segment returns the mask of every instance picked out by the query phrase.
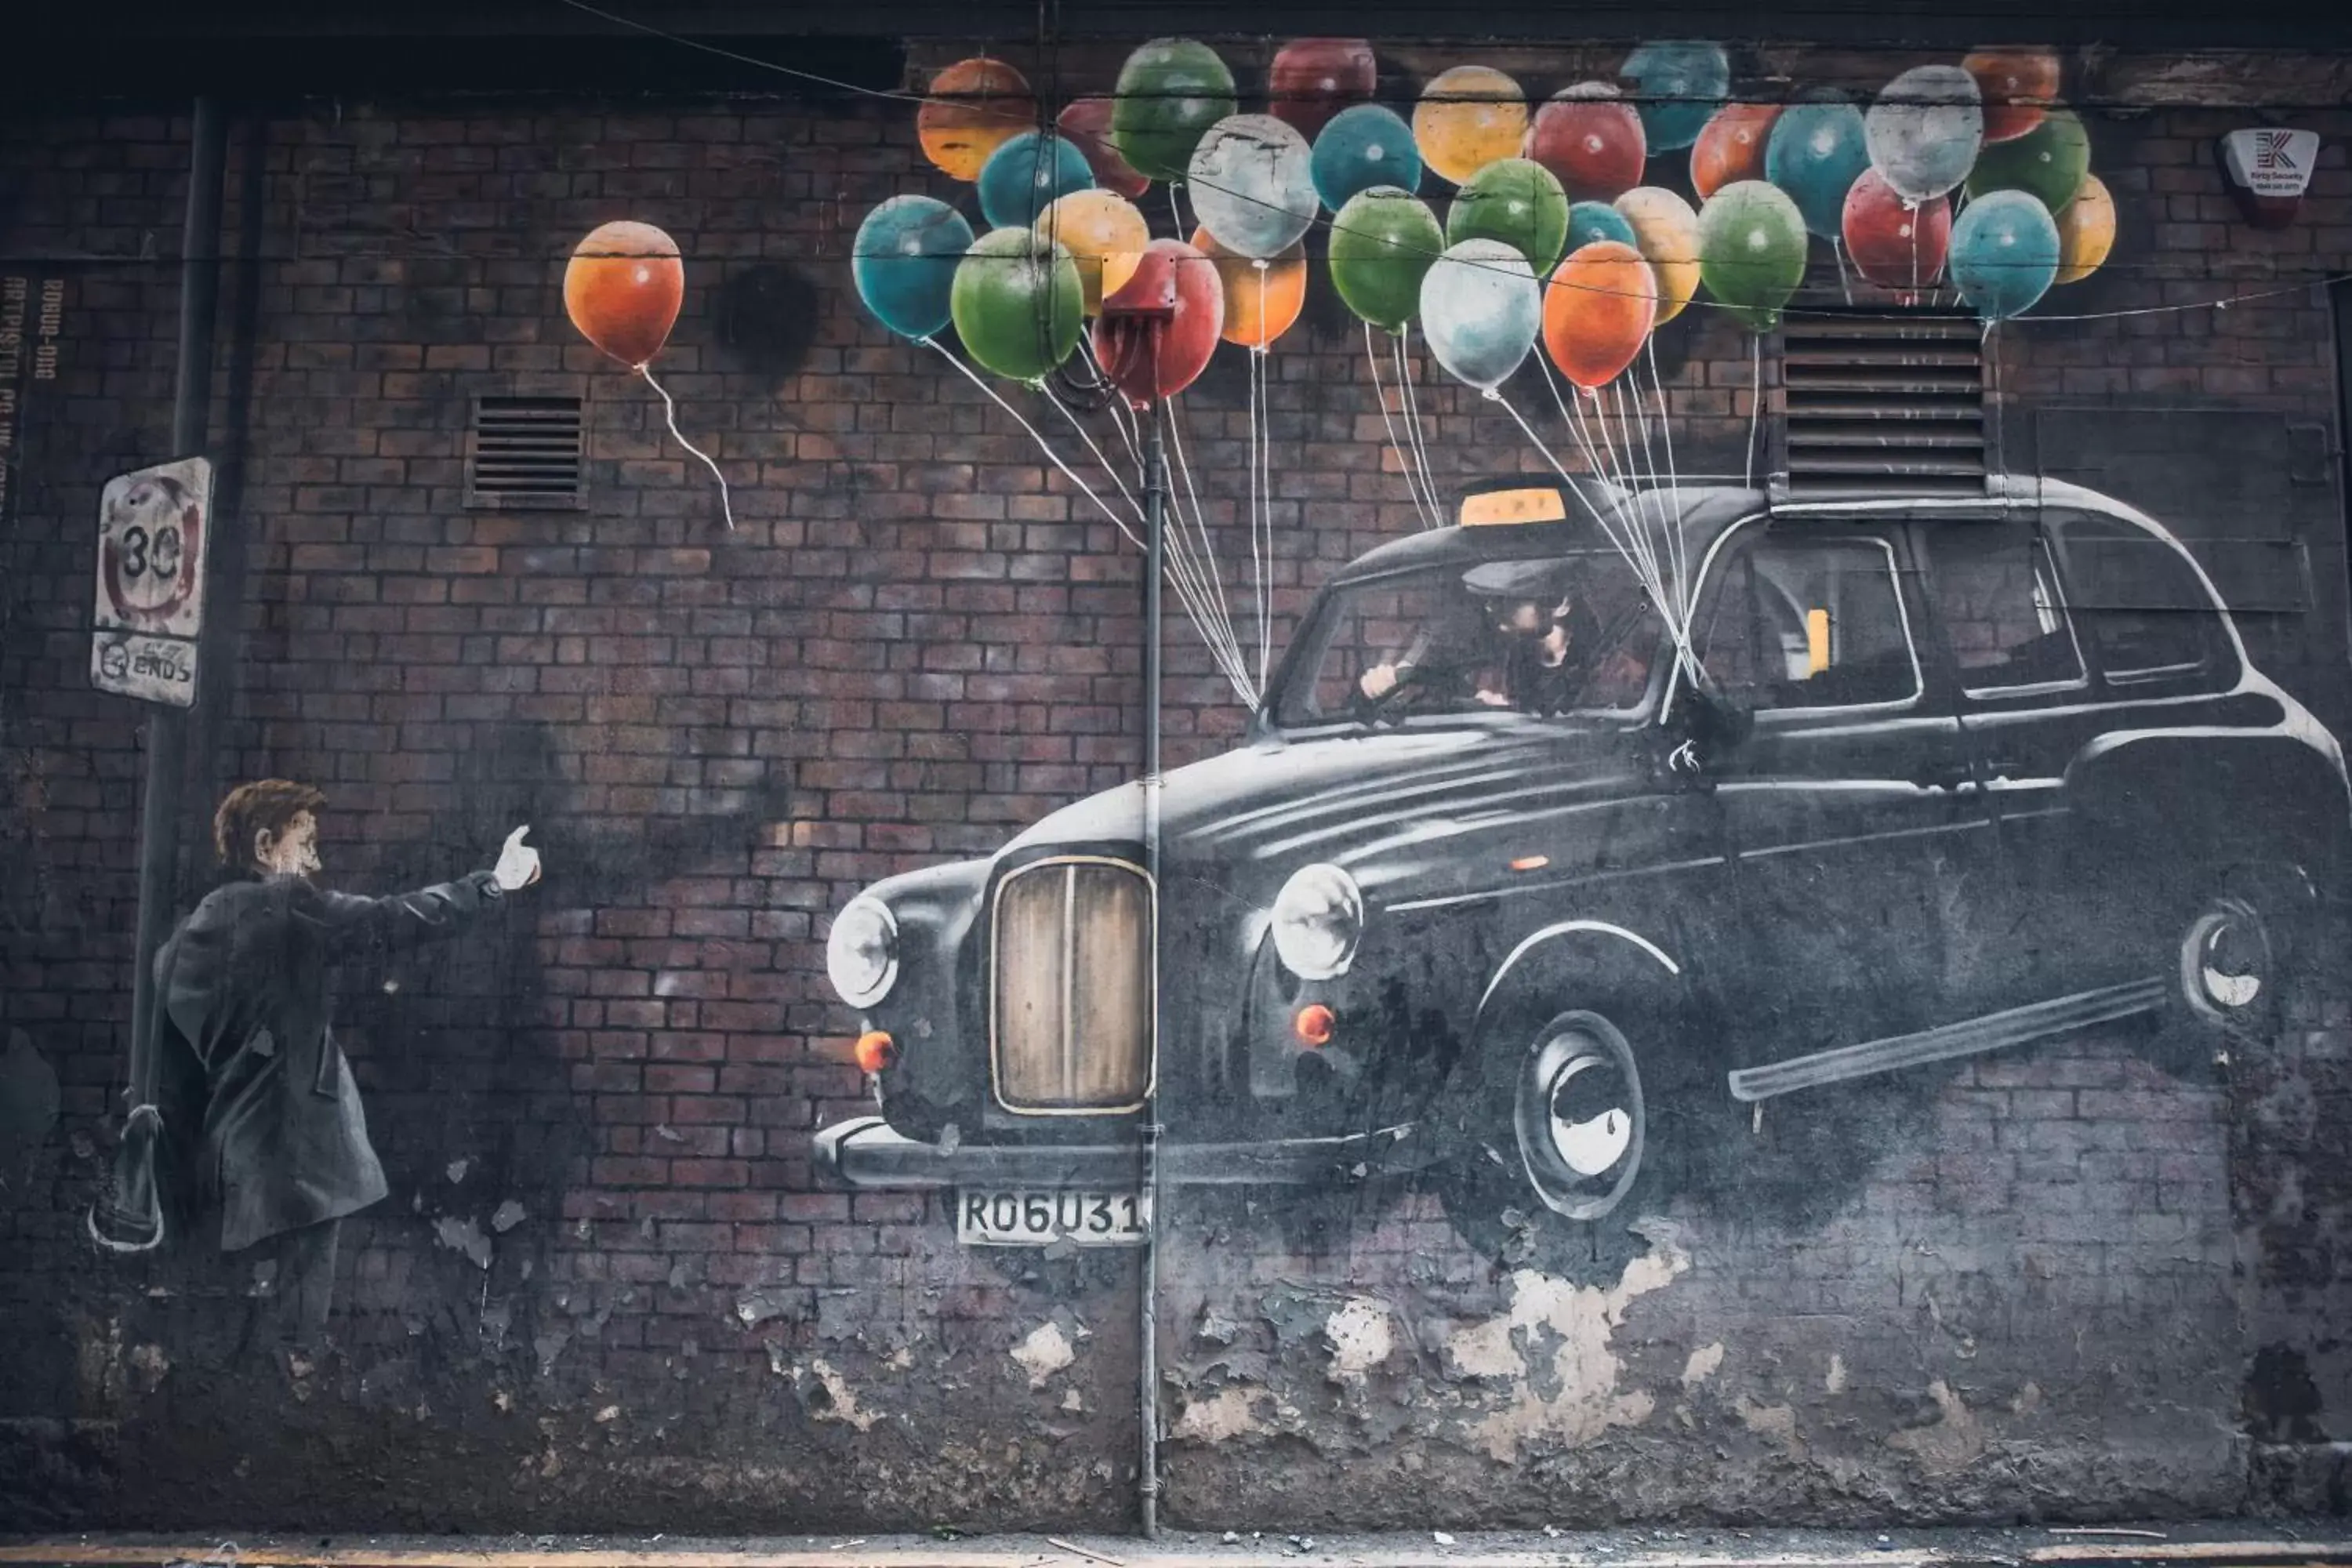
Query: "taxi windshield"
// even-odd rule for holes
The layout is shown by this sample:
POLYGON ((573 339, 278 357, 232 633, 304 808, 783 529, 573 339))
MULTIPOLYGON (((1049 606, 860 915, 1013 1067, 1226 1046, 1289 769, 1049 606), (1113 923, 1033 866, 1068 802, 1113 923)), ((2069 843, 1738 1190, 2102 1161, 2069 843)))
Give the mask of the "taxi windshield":
POLYGON ((1643 711, 1662 636, 1660 618, 1631 567, 1612 550, 1596 549, 1408 570, 1340 587, 1328 596, 1307 631, 1308 647, 1294 664, 1274 710, 1277 724, 1292 727, 1347 721, 1389 721, 1429 714, 1518 713, 1540 718, 1570 714, 1630 717, 1643 711))

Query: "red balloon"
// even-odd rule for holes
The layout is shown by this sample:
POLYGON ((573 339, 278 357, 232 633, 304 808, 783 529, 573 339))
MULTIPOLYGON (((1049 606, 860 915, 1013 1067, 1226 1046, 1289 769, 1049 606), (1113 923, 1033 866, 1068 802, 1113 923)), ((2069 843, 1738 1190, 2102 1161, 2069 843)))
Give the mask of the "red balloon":
POLYGON ((1915 206, 1893 188, 1875 169, 1866 169, 1850 188, 1843 206, 1842 228, 1846 252, 1865 279, 1883 288, 1905 291, 1923 289, 1934 285, 1946 263, 1953 225, 1949 201, 1942 196, 1915 206))
POLYGON ((1114 104, 1112 99, 1097 97, 1074 100, 1057 115, 1056 128, 1083 154, 1097 185, 1134 201, 1148 191, 1150 181, 1133 168, 1118 152, 1109 133, 1114 104))
POLYGON ((1702 201, 1727 184, 1765 179, 1767 144, 1781 106, 1771 104, 1728 103, 1716 112, 1706 124, 1694 145, 1691 159, 1691 184, 1702 201))
POLYGON ((1359 38, 1314 37, 1294 40, 1276 52, 1269 72, 1269 111, 1297 129, 1310 142, 1333 116, 1351 103, 1372 100, 1377 87, 1377 66, 1370 42, 1359 38))
POLYGON ((1573 87, 1553 97, 1536 110, 1524 144, 1524 155, 1559 178, 1570 202, 1591 200, 1608 202, 1642 183, 1647 153, 1644 132, 1637 110, 1606 85, 1595 82, 1573 87))
POLYGON ((617 221, 602 225, 582 240, 569 261, 564 279, 564 304, 574 325, 596 348, 634 370, 644 366, 662 349, 679 311, 683 295, 683 265, 677 243, 659 227, 637 222, 617 221))
POLYGON ((1094 350, 1108 376, 1139 406, 1180 393, 1202 374, 1222 335, 1224 293, 1214 261, 1183 241, 1162 238, 1148 244, 1129 281, 1105 300, 1103 313, 1094 328, 1094 350), (1128 316, 1121 310, 1171 307, 1172 318, 1128 316))

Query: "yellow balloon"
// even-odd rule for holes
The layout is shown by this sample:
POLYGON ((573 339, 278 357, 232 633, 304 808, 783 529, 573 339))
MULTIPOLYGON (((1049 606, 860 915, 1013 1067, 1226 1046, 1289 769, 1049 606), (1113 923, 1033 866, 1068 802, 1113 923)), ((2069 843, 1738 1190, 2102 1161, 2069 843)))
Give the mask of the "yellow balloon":
POLYGON ((1413 137, 1425 165, 1457 186, 1491 163, 1518 155, 1528 129, 1529 114, 1523 90, 1512 78, 1489 67, 1461 66, 1444 71, 1426 85, 1412 118, 1413 137))
POLYGON ((2112 195, 2097 175, 2086 174, 2073 201, 2056 216, 2060 242, 2060 260, 2054 281, 2061 284, 2076 282, 2091 275, 2107 258, 2116 239, 2116 213, 2112 195))
POLYGON ((1657 325, 1670 321, 1686 307, 1700 284, 1698 216, 1681 195, 1664 187, 1643 186, 1625 192, 1612 204, 1634 229, 1637 248, 1652 268, 1658 292, 1657 325))
POLYGON ((1065 194, 1047 205, 1034 222, 1034 232, 1041 237, 1060 242, 1076 258, 1083 293, 1083 312, 1089 317, 1099 314, 1105 294, 1115 294, 1133 275, 1150 239, 1147 220, 1127 198, 1107 189, 1092 188, 1065 194))

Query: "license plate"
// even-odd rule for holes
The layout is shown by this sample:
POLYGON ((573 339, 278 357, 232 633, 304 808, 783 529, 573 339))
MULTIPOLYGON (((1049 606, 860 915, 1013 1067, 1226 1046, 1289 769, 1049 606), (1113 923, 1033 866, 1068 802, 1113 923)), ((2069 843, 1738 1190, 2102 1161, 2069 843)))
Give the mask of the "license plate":
POLYGON ((1150 1209, 1148 1198, 1136 1193, 1066 1188, 1035 1189, 964 1189, 956 1193, 958 1242, 966 1245, 1024 1246, 1045 1245, 1066 1239, 1079 1245, 1113 1246, 1142 1244, 1150 1231, 1150 1209))

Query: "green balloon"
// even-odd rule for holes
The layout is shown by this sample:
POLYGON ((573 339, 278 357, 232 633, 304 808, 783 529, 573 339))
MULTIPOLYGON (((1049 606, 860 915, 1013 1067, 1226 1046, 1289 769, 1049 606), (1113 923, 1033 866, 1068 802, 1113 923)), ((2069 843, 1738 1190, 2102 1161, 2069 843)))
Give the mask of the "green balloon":
POLYGON ((1700 277, 1710 293, 1758 332, 1777 325, 1780 310, 1803 279, 1808 258, 1807 233, 1801 213, 1789 195, 1763 181, 1741 181, 1721 187, 1704 204, 1699 216, 1700 277))
POLYGON ((1333 284, 1348 307, 1361 319, 1392 333, 1402 333, 1418 306, 1422 279, 1446 246, 1444 237, 1430 207, 1417 197, 1394 186, 1376 186, 1352 196, 1334 218, 1328 246, 1328 265, 1333 284))
POLYGON ((1217 121, 1237 111, 1234 79, 1223 59, 1209 47, 1190 39, 1163 38, 1146 43, 1129 56, 1118 76, 1109 137, 1117 150, 1135 170, 1147 177, 1179 183, 1187 177, 1191 157, 1202 134, 1217 121))
POLYGON ((1075 350, 1081 326, 1083 292, 1077 267, 1070 252, 1057 242, 1047 242, 1024 226, 996 228, 977 241, 957 265, 950 293, 950 314, 964 348, 981 365, 1008 379, 1027 382, 1040 378, 1060 364, 1075 350))
POLYGON ((1985 145, 1965 184, 1971 200, 2001 189, 2018 189, 2034 196, 2054 216, 2074 201, 2089 169, 2090 149, 2087 132, 2077 114, 2068 110, 2052 109, 2035 129, 2014 140, 1985 145))
POLYGON ((1539 279, 1546 276, 1562 253, 1570 225, 1568 198, 1558 178, 1541 165, 1524 157, 1497 160, 1478 170, 1460 189, 1448 213, 1445 237, 1449 247, 1471 238, 1498 239, 1521 252, 1539 279))

